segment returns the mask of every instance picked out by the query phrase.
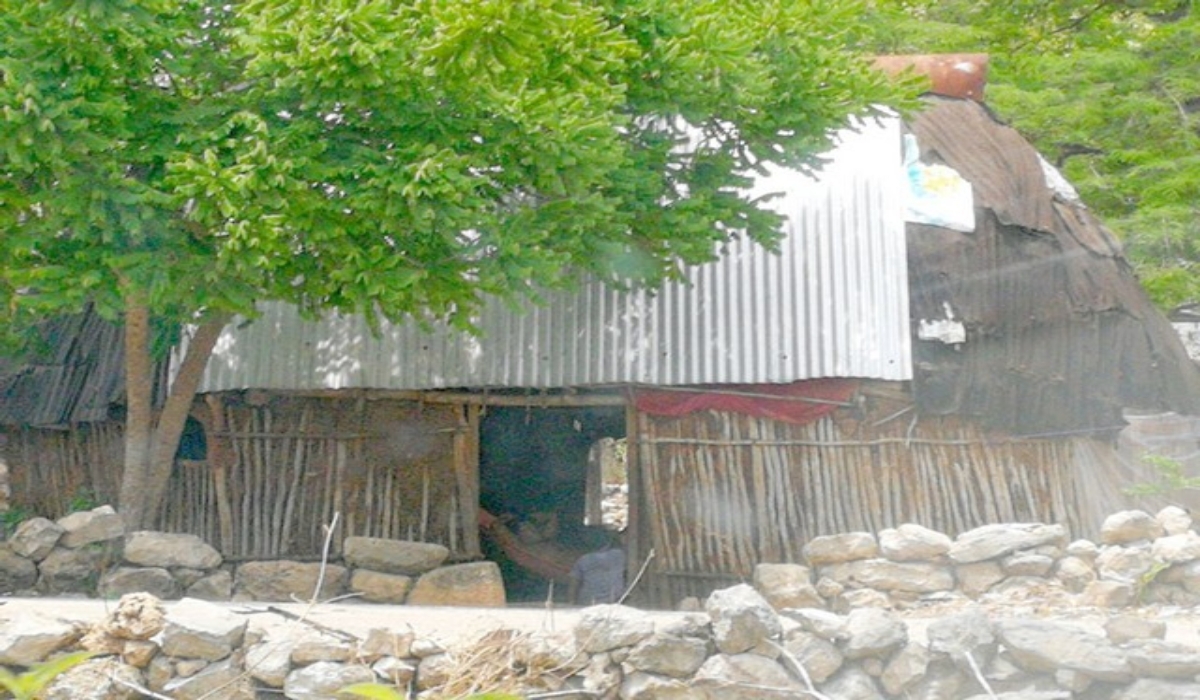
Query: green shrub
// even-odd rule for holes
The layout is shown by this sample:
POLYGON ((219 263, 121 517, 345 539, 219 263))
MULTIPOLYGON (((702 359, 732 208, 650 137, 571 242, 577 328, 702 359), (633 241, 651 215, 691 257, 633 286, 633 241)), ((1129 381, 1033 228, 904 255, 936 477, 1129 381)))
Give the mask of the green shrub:
POLYGON ((32 700, 60 674, 91 658, 94 654, 90 652, 75 652, 43 662, 20 674, 15 674, 8 670, 0 667, 0 688, 9 693, 14 700, 32 700))

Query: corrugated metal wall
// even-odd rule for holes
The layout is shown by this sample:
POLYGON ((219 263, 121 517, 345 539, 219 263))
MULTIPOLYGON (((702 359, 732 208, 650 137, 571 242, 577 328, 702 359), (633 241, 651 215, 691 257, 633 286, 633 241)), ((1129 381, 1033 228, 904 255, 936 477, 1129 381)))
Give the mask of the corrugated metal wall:
POLYGON ((372 337, 363 319, 339 317, 313 323, 301 321, 292 307, 265 305, 262 318, 241 328, 232 324, 218 344, 201 389, 206 392, 248 388, 301 389, 345 388, 426 389, 461 387, 556 387, 630 383, 664 384, 781 383, 820 377, 867 377, 900 381, 911 377, 906 246, 904 232, 899 120, 889 119, 865 123, 858 132, 847 132, 818 183, 794 171, 778 170, 759 180, 750 195, 785 192, 772 204, 788 216, 788 234, 777 256, 746 241, 733 241, 719 261, 690 269, 689 284, 671 284, 656 292, 621 293, 591 282, 575 293, 550 294, 547 304, 518 313, 496 302, 478 319, 484 335, 474 339, 443 328, 427 333, 414 324, 384 327, 381 337, 372 337))

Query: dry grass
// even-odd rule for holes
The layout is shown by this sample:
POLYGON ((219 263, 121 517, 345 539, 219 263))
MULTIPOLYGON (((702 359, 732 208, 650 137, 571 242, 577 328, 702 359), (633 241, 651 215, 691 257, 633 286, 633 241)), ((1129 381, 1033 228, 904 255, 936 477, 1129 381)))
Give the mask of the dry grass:
POLYGON ((546 635, 496 629, 471 644, 455 650, 444 673, 446 680, 428 697, 443 700, 466 698, 479 693, 508 693, 520 696, 557 691, 563 688, 566 677, 583 667, 586 658, 572 653, 573 645, 560 638, 551 638, 546 635))

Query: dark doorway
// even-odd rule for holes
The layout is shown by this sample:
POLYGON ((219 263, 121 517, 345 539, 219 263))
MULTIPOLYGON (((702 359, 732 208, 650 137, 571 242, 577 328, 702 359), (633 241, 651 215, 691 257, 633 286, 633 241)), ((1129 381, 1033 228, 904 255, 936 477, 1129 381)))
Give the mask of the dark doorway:
MULTIPOLYGON (((600 439, 625 437, 625 409, 621 406, 596 406, 588 407, 486 407, 480 425, 480 500, 482 508, 494 515, 534 554, 565 561, 574 553, 587 551, 591 534, 585 526, 589 454, 600 439)), ((484 555, 501 565, 510 602, 544 601, 550 594, 550 579, 521 565, 493 539, 483 538, 484 555)), ((567 592, 556 587, 555 599, 567 592)))

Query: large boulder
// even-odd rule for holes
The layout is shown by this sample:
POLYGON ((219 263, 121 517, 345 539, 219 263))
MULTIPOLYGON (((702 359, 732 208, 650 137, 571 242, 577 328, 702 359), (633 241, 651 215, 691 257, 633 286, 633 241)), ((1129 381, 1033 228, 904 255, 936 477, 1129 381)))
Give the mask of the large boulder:
POLYGON ((689 678, 703 663, 707 657, 708 645, 703 640, 692 638, 655 634, 639 642, 631 651, 625 662, 636 671, 678 678, 689 678))
POLYGON ((243 641, 248 623, 246 618, 209 602, 185 598, 172 606, 169 610, 162 639, 163 653, 179 658, 215 661, 228 657, 243 641))
POLYGON ((698 697, 686 682, 678 679, 635 670, 624 675, 618 691, 619 697, 625 700, 688 700, 698 697))
POLYGON ((37 568, 33 561, 15 553, 8 547, 6 543, 0 542, 0 594, 9 594, 20 591, 25 591, 33 588, 37 582, 38 574, 37 568))
POLYGON ((1112 700, 1200 700, 1200 682, 1184 682, 1155 679, 1139 679, 1127 687, 1118 691, 1112 696, 1112 700))
POLYGON ((409 605, 435 605, 489 607, 503 607, 506 603, 505 589, 498 565, 493 562, 487 561, 462 564, 438 568, 421 575, 406 599, 409 605))
POLYGON ((292 647, 291 658, 292 663, 297 666, 302 666, 321 661, 346 662, 353 656, 354 646, 345 639, 316 631, 306 631, 299 636, 292 647))
POLYGON ((842 670, 822 686, 821 691, 826 697, 842 700, 886 700, 874 678, 859 667, 847 667, 842 670))
POLYGON ((237 567, 234 586, 234 598, 244 600, 289 602, 310 600, 315 594, 318 600, 326 600, 339 594, 343 588, 347 577, 347 569, 336 565, 325 565, 322 578, 322 564, 280 560, 248 562, 237 567), (316 591, 318 581, 323 582, 320 591, 316 591))
POLYGON ((160 599, 148 593, 130 593, 122 597, 110 615, 99 625, 107 635, 124 640, 149 640, 164 630, 166 626, 166 611, 160 599))
POLYGON ((355 651, 355 657, 370 663, 387 656, 401 658, 410 656, 415 639, 415 633, 410 629, 402 631, 380 627, 370 629, 355 651))
POLYGON ((1191 530, 1194 523, 1192 518, 1188 511, 1178 506, 1167 506, 1162 509, 1155 515, 1155 519, 1162 527, 1166 535, 1176 535, 1183 534, 1191 530))
POLYGON ((187 677, 176 678, 165 684, 164 693, 174 700, 254 700, 256 696, 254 686, 249 676, 231 659, 207 666, 197 673, 187 677))
POLYGON ((1181 679, 1193 679, 1200 678, 1200 648, 1176 642, 1170 642, 1158 639, 1141 639, 1123 646, 1137 677, 1155 677, 1181 679))
POLYGON ((813 683, 822 683, 840 669, 845 661, 844 656, 835 644, 811 632, 795 629, 786 634, 784 649, 804 668, 813 683))
POLYGON ((980 608, 970 608, 962 612, 943 617, 931 623, 927 629, 928 648, 930 652, 947 656, 965 670, 972 663, 983 665, 990 661, 996 650, 996 639, 988 615, 980 608))
POLYGON ((144 696, 135 689, 144 683, 140 670, 115 658, 95 658, 86 661, 65 671, 53 679, 38 696, 41 700, 135 700, 144 696))
POLYGON ((895 650, 905 645, 908 640, 907 626, 892 613, 876 608, 862 608, 853 610, 848 614, 844 632, 847 637, 841 648, 847 659, 860 659, 870 657, 885 657, 895 650))
POLYGON ((1073 593, 1078 593, 1082 591, 1098 577, 1092 563, 1082 558, 1073 556, 1067 556, 1060 560, 1055 571, 1055 576, 1063 585, 1065 589, 1073 593))
POLYGON ((634 645, 651 636, 654 631, 654 625, 643 612, 630 607, 609 604, 588 607, 581 611, 578 621, 573 631, 577 645, 581 651, 594 654, 634 645))
POLYGON ((1156 561, 1172 564, 1186 563, 1200 559, 1200 534, 1190 530, 1184 533, 1162 537, 1154 541, 1150 552, 1156 561))
POLYGON ((233 588, 233 575, 225 569, 220 569, 197 580, 189 585, 184 593, 187 597, 210 601, 227 601, 231 599, 233 588))
POLYGON ((8 540, 13 552, 21 556, 34 561, 40 561, 46 557, 58 543, 65 533, 64 528, 53 521, 43 517, 35 517, 23 521, 8 540))
POLYGON ((759 654, 745 653, 736 655, 720 654, 709 657, 693 677, 693 684, 707 693, 701 697, 729 700, 791 700, 803 696, 804 687, 777 662, 759 654))
POLYGON ((873 534, 865 532, 854 532, 849 533, 815 537, 804 546, 803 553, 810 566, 819 566, 875 557, 879 554, 878 542, 873 534))
POLYGON ((885 529, 879 533, 879 547, 882 556, 893 561, 925 561, 938 559, 948 552, 952 544, 952 539, 943 533, 912 523, 905 523, 894 529, 885 529))
POLYGON ((783 615, 799 624, 801 629, 814 634, 826 640, 835 641, 845 638, 846 617, 823 609, 813 608, 784 610, 783 615))
POLYGON ((958 590, 970 597, 978 597, 988 592, 997 584, 1007 578, 999 562, 990 560, 985 560, 965 564, 961 564, 955 567, 955 574, 958 590))
POLYGON ((1165 639, 1167 624, 1163 619, 1151 619, 1132 614, 1111 616, 1105 623, 1104 628, 1107 637, 1116 644, 1123 644, 1134 640, 1165 639))
POLYGON ((322 661, 294 670, 286 677, 283 687, 285 697, 294 700, 327 700, 338 695, 337 690, 352 684, 373 682, 377 680, 374 673, 370 668, 359 665, 348 665, 334 662, 322 661))
POLYGON ((422 574, 441 566, 449 555, 449 549, 439 544, 380 538, 355 536, 346 538, 343 551, 343 558, 347 566, 385 573, 413 576, 422 574))
POLYGON ((955 585, 955 577, 950 567, 928 562, 899 562, 880 558, 859 560, 827 566, 821 569, 821 573, 843 585, 854 588, 862 587, 891 592, 927 593, 951 590, 955 585))
POLYGON ((248 648, 245 657, 246 672, 255 680, 271 688, 281 688, 292 667, 291 656, 296 640, 289 638, 278 639, 270 637, 258 642, 248 648))
POLYGON ((1104 521, 1101 528, 1100 540, 1102 544, 1119 545, 1144 540, 1151 541, 1165 534, 1163 526, 1152 516, 1144 511, 1136 510, 1128 510, 1111 514, 1104 521))
POLYGON ((823 606, 824 602, 813 584, 810 570, 806 567, 798 564, 782 563, 761 563, 755 567, 753 576, 754 586, 775 609, 815 607, 823 606))
POLYGON ((203 570, 215 569, 221 565, 223 559, 218 551, 199 537, 191 534, 157 532, 151 531, 137 531, 126 536, 123 555, 126 562, 140 566, 168 568, 182 567, 203 570))
POLYGON ((1052 673, 1061 669, 1077 671, 1097 680, 1109 682, 1128 682, 1134 678, 1133 669, 1124 653, 1106 638, 1068 624, 1041 620, 1010 619, 997 621, 994 626, 998 636, 1015 662, 1027 671, 1052 673))
POLYGON ((111 506, 106 505, 87 511, 78 511, 58 519, 57 524, 65 530, 59 543, 62 547, 75 548, 98 542, 104 542, 122 538, 125 532, 124 521, 111 506))
POLYGON ((952 544, 948 552, 951 559, 960 564, 967 564, 1002 557, 1013 552, 1037 547, 1048 544, 1067 544, 1067 532, 1065 526, 1060 524, 1022 523, 985 525, 960 534, 952 544))
POLYGON ((398 687, 408 687, 416 676, 417 666, 411 662, 391 656, 386 656, 380 658, 371 664, 371 669, 383 682, 398 687))
POLYGON ((1138 584, 1157 565, 1149 547, 1132 547, 1112 546, 1103 548, 1096 561, 1096 568, 1100 579, 1111 580, 1138 584))
POLYGON ((178 582, 166 569, 158 568, 120 567, 106 572, 100 579, 98 591, 103 598, 119 597, 127 593, 144 592, 161 599, 173 600, 181 597, 181 588, 178 582))
POLYGON ((738 654, 762 647, 769 641, 781 639, 782 627, 778 616, 766 599, 749 585, 740 584, 732 587, 715 591, 710 595, 706 603, 706 610, 712 621, 712 635, 717 648, 724 654, 738 654))
POLYGON ((349 585, 350 591, 360 595, 362 599, 369 602, 391 604, 403 604, 406 600, 413 583, 412 577, 396 574, 390 574, 364 569, 356 569, 351 575, 349 585))
POLYGON ((66 647, 78 640, 82 632, 76 625, 57 619, 31 613, 18 613, 0 616, 0 665, 32 666, 45 660, 53 653, 66 647))
POLYGON ((894 696, 903 696, 904 691, 927 675, 931 659, 931 655, 928 649, 919 643, 909 642, 907 645, 891 656, 880 677, 880 681, 885 691, 894 696))
POLYGON ((86 547, 72 549, 57 547, 40 563, 38 589, 47 594, 81 593, 86 594, 94 593, 102 569, 109 558, 107 553, 99 548, 86 547))

